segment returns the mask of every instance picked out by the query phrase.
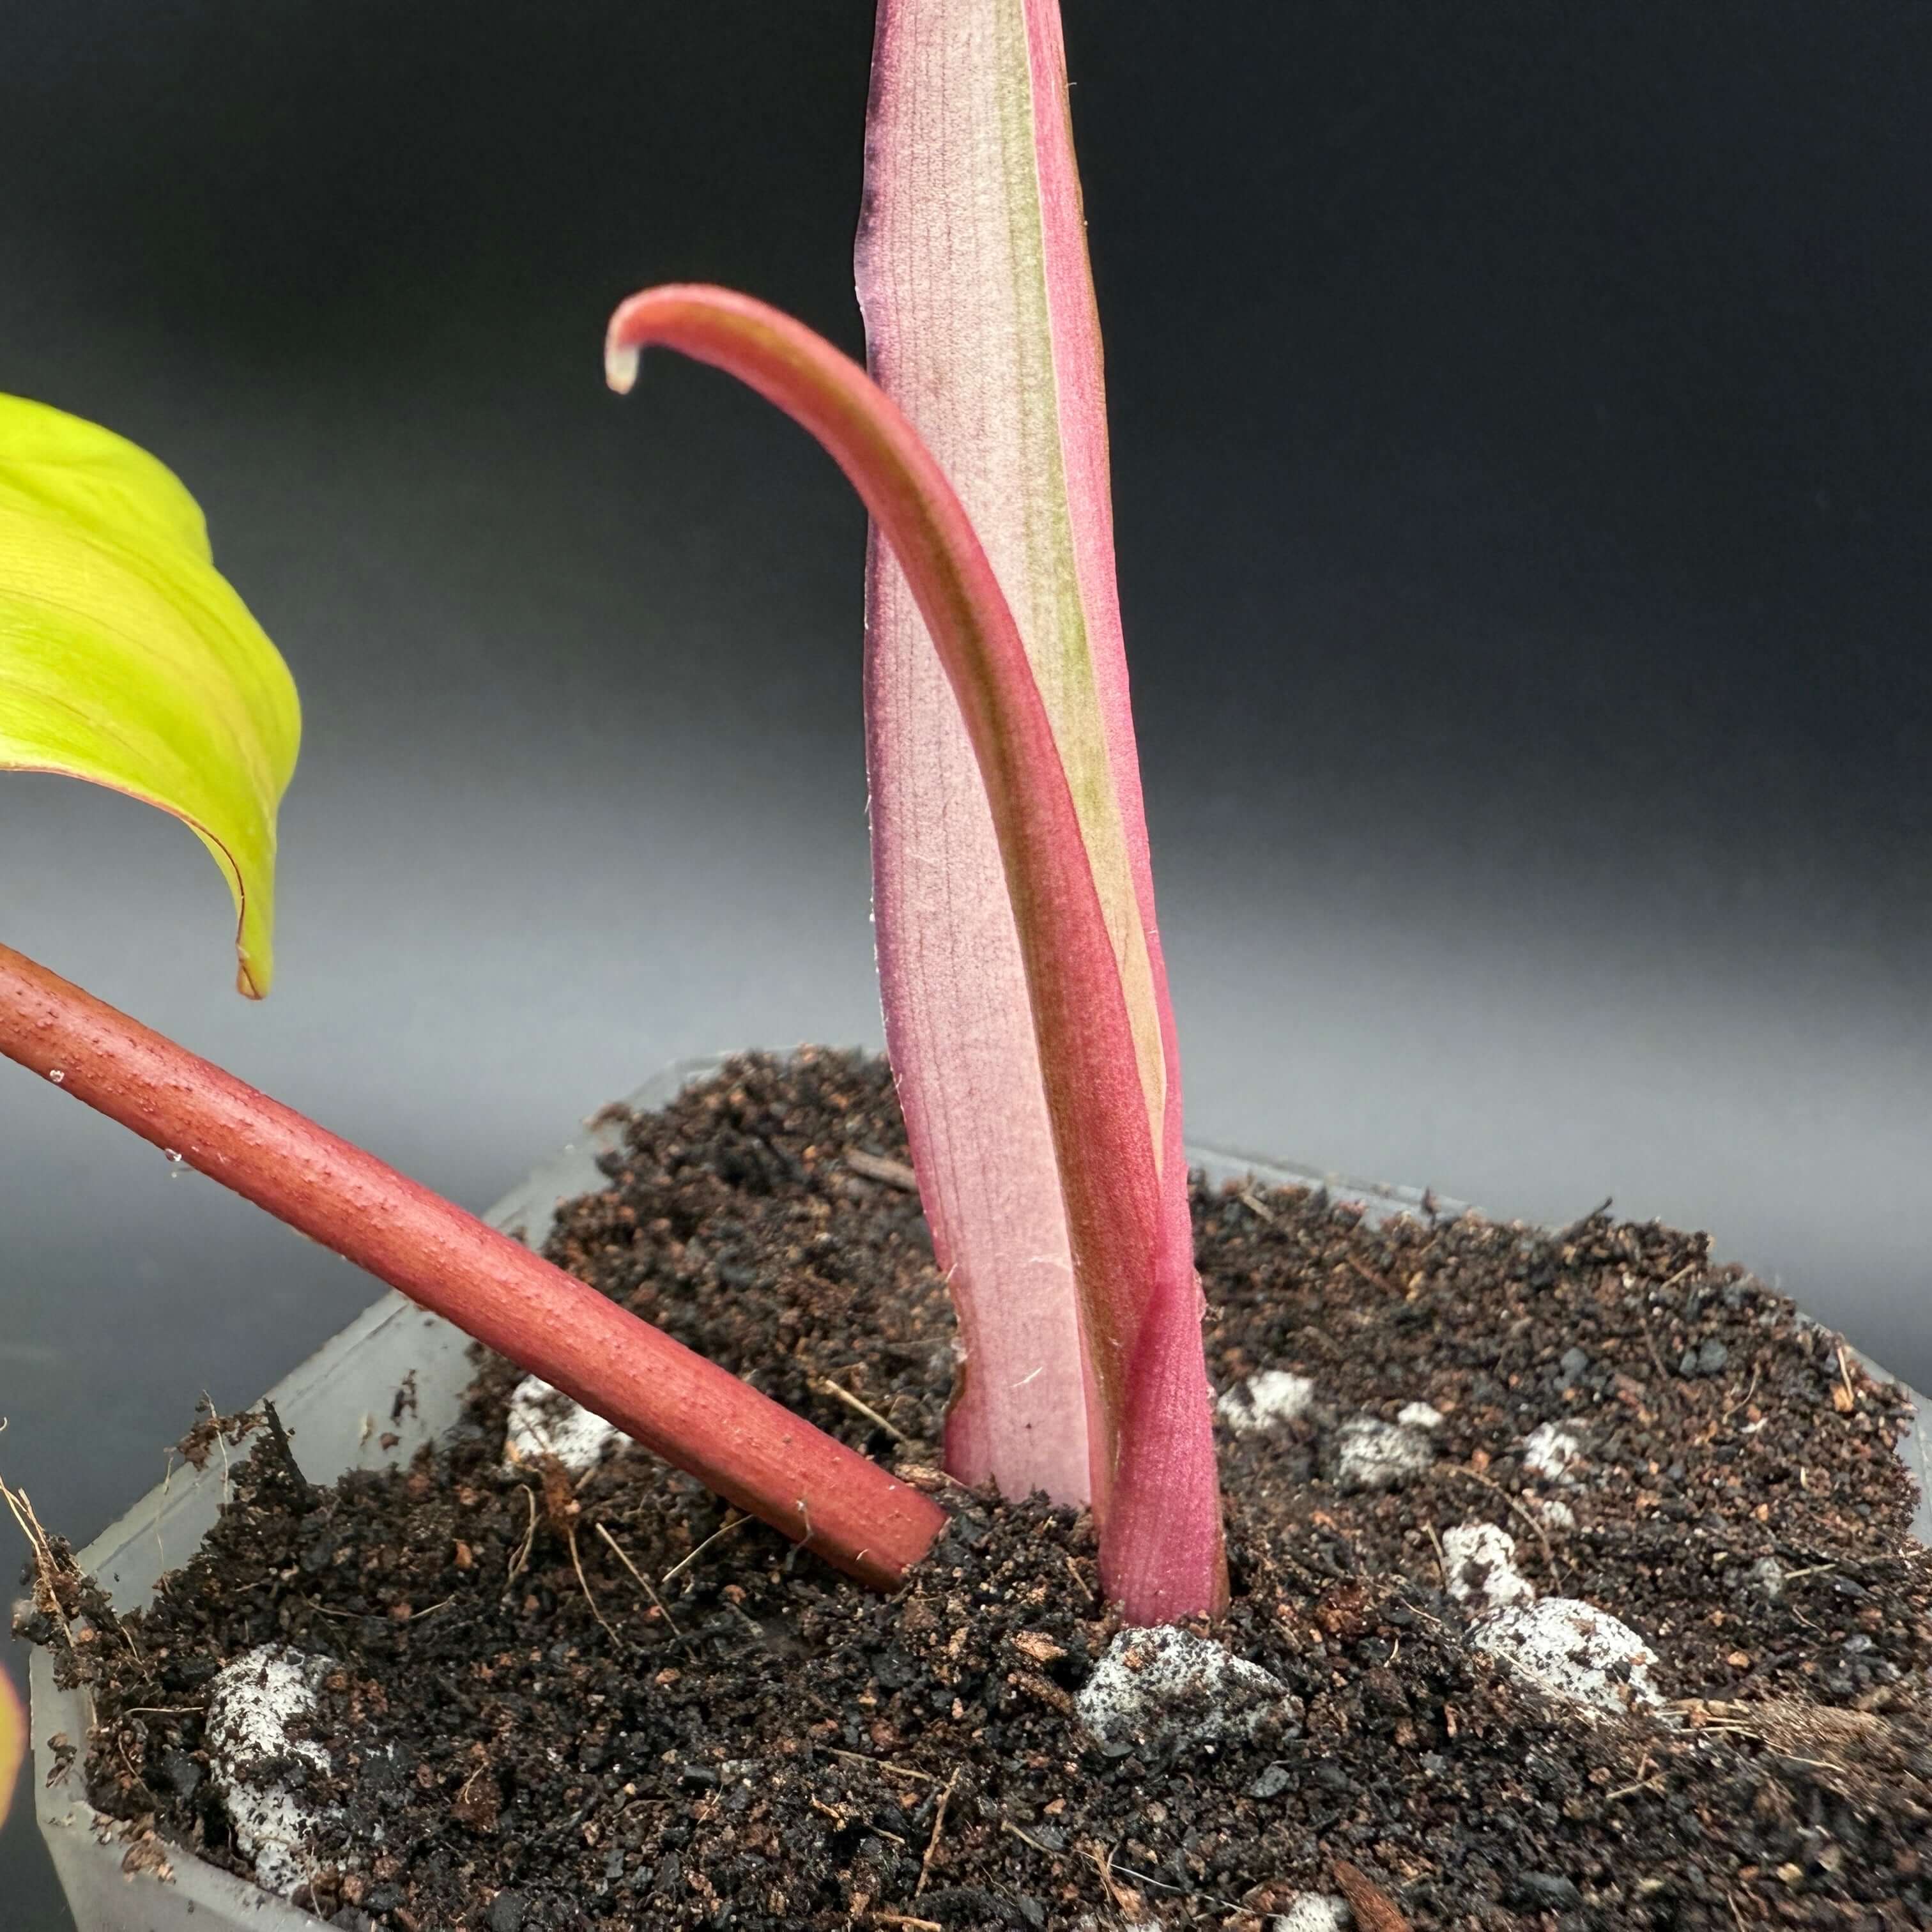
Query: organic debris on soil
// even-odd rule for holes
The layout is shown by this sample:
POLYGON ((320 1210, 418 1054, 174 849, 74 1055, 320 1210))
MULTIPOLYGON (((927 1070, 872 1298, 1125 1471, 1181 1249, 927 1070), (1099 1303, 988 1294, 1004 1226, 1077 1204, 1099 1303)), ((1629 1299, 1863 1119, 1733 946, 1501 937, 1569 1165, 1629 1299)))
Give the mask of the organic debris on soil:
POLYGON ((276 1766, 323 1822, 299 1900, 337 1927, 433 1932, 628 1932, 635 1927, 1161 1928, 1348 1923, 1362 1928, 1897 1928, 1932 1926, 1932 1568, 1908 1534, 1912 1486, 1891 1452, 1905 1406, 1780 1295, 1710 1258, 1706 1239, 1592 1216, 1558 1234, 1430 1216, 1370 1227, 1358 1206, 1316 1192, 1196 1188, 1210 1374, 1223 1394, 1268 1370, 1307 1377, 1312 1389, 1259 1425, 1236 1400, 1222 1430, 1234 1600, 1219 1640, 1280 1681, 1281 1696, 1214 1738, 1210 1713, 1102 1744, 1082 1728, 1075 1700, 1114 1640, 1084 1519, 965 1493, 935 1472, 953 1338, 883 1065, 852 1055, 748 1060, 628 1128, 607 1192, 563 1211, 552 1257, 832 1432, 943 1495, 953 1526, 897 1597, 869 1595, 634 1450, 612 1453, 580 1480, 502 1461, 511 1366, 484 1362, 454 1439, 408 1468, 310 1490, 271 1430, 233 1454, 228 1508, 202 1553, 124 1629, 90 1625, 70 1576, 28 1621, 97 1700, 89 1792, 138 1830, 244 1872, 208 1768, 205 1706, 223 1662, 268 1643, 326 1660, 306 1750, 276 1766), (1596 1720, 1544 1698, 1476 1648, 1442 1564, 1444 1531, 1485 1521, 1509 1533, 1530 1582, 1620 1618, 1652 1648, 1666 1708, 1596 1720))

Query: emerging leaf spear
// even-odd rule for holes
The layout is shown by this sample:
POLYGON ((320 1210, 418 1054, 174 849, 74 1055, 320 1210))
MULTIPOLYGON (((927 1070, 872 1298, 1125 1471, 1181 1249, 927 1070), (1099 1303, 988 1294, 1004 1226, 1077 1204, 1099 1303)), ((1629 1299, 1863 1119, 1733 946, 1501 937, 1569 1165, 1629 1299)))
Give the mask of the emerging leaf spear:
POLYGON ((1071 1083, 1044 1027, 1029 1028, 1022 942, 998 889, 994 838, 958 720, 933 694, 933 661, 901 573, 875 543, 868 578, 867 709, 876 905, 887 1037, 940 1261, 952 1280, 968 1358, 947 1441, 955 1474, 1094 1504, 1101 1523, 1103 1582, 1140 1622, 1218 1610, 1225 1590, 1217 1487, 1188 1202, 1178 1047, 1156 920, 1116 584, 1102 349, 1071 123, 1058 0, 884 0, 876 38, 857 272, 873 374, 916 424, 964 501, 1014 612, 1065 769, 1114 964, 1109 1016, 1124 1008, 1131 1046, 1112 1085, 1071 1083), (935 947, 922 932, 940 906, 953 939, 935 947), (1042 1151, 1050 1124, 1060 1186, 1042 1151))

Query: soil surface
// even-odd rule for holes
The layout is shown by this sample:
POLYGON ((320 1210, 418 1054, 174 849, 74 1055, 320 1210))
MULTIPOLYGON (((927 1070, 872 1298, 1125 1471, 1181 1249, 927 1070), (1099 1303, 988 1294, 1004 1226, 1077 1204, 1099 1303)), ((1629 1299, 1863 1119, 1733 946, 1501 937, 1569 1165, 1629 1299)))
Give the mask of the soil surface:
MULTIPOLYGON (((635 1450, 612 1450, 581 1480, 502 1462, 508 1365, 484 1360, 454 1441, 409 1469, 310 1491, 268 1429, 231 1449, 232 1502, 205 1550, 124 1632, 90 1628, 79 1584, 58 1580, 63 1615, 30 1620, 94 1690, 100 1726, 86 1772, 95 1803, 136 1826, 151 1860, 174 1844, 244 1871, 207 1768, 207 1690, 224 1660, 270 1642, 326 1660, 310 1736, 333 1768, 281 1766, 329 1814, 301 1901, 337 1927, 416 1932, 629 1932, 629 1928, 1262 1928, 1311 1893, 1347 1898, 1358 1928, 1932 1927, 1932 1558, 1907 1536, 1912 1486, 1890 1450, 1904 1406, 1780 1295, 1710 1257, 1706 1238, 1592 1216, 1556 1234, 1466 1217, 1364 1226, 1359 1208, 1319 1193, 1195 1190, 1210 1374, 1223 1393, 1269 1369, 1308 1376, 1314 1397, 1300 1414, 1221 1436, 1234 1602, 1219 1639, 1280 1682, 1261 1718, 1204 1742, 1183 1722, 1098 1742, 1073 1701, 1118 1632, 1096 1593, 1093 1536, 1082 1517, 968 1495, 935 1474, 953 1338, 884 1067, 855 1056, 810 1053, 785 1066, 754 1060, 628 1127, 608 1191, 565 1211, 552 1257, 832 1432, 941 1493, 954 1526, 896 1598, 868 1595, 635 1450), (1594 1720, 1544 1696, 1469 1642, 1470 1610, 1446 1588, 1443 1534, 1474 1521, 1508 1530, 1530 1581, 1622 1618, 1651 1646, 1665 1704, 1594 1720), (1364 1420, 1397 1425, 1422 1461, 1390 1488, 1351 1486, 1342 1445, 1364 1420), (1571 1436, 1568 1467, 1538 1474, 1524 1442, 1546 1424, 1571 1436)), ((1348 1922, 1300 1903, 1292 1930, 1348 1922)))

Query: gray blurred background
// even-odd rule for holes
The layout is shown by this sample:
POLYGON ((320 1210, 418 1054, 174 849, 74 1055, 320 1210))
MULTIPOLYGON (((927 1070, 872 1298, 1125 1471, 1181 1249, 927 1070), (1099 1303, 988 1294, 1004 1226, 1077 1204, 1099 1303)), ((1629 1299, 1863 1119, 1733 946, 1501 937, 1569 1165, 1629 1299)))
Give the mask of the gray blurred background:
MULTIPOLYGON (((1186 16, 1152 0, 1066 0, 1076 112, 1109 356, 1121 571, 1155 856, 1196 1137, 1442 1190, 1505 1215, 1567 1220, 1597 1204, 1700 1226, 1909 1378, 1932 1386, 1923 1234, 1932 1077, 1930 660, 1932 10, 1910 4, 1432 8, 1402 0, 1238 0, 1186 16)), ((580 2, 66 0, 0 26, 0 386, 100 419, 160 453, 207 508, 220 562, 284 649, 306 697, 307 745, 284 815, 280 983, 264 1007, 232 995, 226 893, 201 849, 171 821, 72 783, 0 779, 0 938, 478 1208, 603 1102, 676 1056, 746 1043, 875 1041, 858 693, 862 518, 830 466, 783 421, 712 374, 664 358, 622 404, 600 381, 604 316, 633 287, 689 276, 737 283, 859 347, 850 266, 871 26, 864 0, 580 2)), ((199 1394, 245 1402, 372 1297, 370 1282, 16 1070, 0 1065, 0 1464, 53 1526, 86 1539, 156 1479, 199 1394)), ((25 1815, 0 1838, 0 1927, 64 1924, 25 1815)))

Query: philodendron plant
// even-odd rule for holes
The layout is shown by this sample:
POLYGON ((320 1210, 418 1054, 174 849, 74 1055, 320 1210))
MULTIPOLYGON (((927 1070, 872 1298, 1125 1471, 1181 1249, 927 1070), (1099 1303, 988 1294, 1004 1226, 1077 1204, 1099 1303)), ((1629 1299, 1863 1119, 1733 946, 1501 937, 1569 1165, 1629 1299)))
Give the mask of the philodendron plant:
MULTIPOLYGON (((946 1442, 953 1474, 1094 1508, 1106 1592, 1136 1623, 1216 1613, 1226 1588, 1182 1142, 1178 1057, 1154 905, 1114 583, 1100 340, 1072 150, 1057 0, 880 0, 857 266, 872 375, 798 323, 749 297, 703 286, 652 289, 620 307, 607 338, 608 380, 628 389, 642 348, 662 345, 728 370, 791 414, 837 460, 872 514, 865 685, 878 940, 886 1036, 936 1253, 957 1303, 964 1358, 946 1442)), ((928 1548, 945 1520, 936 1504, 460 1209, 18 954, 0 946, 0 1052, 368 1269, 863 1582, 889 1588, 928 1548)), ((269 990, 275 814, 296 762, 298 705, 283 662, 213 565, 199 509, 161 464, 108 431, 33 403, 0 398, 0 766, 69 773, 142 797, 182 819, 217 858, 235 895, 240 990, 269 990)))

